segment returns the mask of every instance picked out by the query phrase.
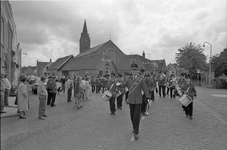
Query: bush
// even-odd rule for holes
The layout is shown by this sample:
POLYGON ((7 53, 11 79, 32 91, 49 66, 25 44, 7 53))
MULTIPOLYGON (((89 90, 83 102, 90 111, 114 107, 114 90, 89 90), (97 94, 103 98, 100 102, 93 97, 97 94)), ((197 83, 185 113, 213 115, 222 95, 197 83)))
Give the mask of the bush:
POLYGON ((222 88, 227 89, 227 78, 225 77, 221 77, 216 80, 217 86, 218 88, 222 88))

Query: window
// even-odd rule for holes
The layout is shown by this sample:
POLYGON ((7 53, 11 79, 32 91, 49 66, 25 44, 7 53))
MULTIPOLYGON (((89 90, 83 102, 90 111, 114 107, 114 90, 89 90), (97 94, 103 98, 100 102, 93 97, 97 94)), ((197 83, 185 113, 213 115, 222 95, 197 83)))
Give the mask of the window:
POLYGON ((4 34, 5 36, 4 29, 4 20, 5 19, 1 18, 1 44, 4 45, 4 34))

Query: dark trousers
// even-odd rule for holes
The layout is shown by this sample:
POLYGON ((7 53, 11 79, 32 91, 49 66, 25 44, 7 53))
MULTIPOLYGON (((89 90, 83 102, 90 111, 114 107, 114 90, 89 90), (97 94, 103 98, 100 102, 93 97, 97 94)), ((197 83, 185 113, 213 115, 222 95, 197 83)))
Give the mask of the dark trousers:
POLYGON ((50 104, 52 106, 55 104, 56 94, 57 93, 49 92, 48 91, 48 95, 47 104, 50 104))
POLYGON ((67 92, 67 102, 71 101, 72 93, 72 89, 68 89, 67 92))
POLYGON ((183 108, 185 112, 186 115, 188 116, 192 116, 193 114, 193 102, 191 102, 187 107, 183 106, 183 108))
POLYGON ((129 99, 128 98, 129 92, 128 90, 125 94, 125 100, 129 99))
POLYGON ((96 93, 99 93, 100 90, 100 86, 96 86, 96 93))
POLYGON ((174 88, 167 88, 167 94, 168 96, 170 92, 170 96, 172 99, 173 95, 174 88))
POLYGON ((166 94, 165 93, 165 86, 159 86, 159 95, 161 98, 161 94, 164 98, 166 94))
POLYGON ((9 105, 8 99, 9 95, 9 89, 5 89, 4 96, 4 105, 7 106, 9 105))
POLYGON ((156 100, 155 99, 154 90, 153 91, 149 91, 149 94, 152 101, 156 100))
POLYGON ((105 90, 105 86, 101 86, 102 92, 103 94, 105 90))
POLYGON ((117 97, 117 108, 122 108, 122 104, 123 94, 121 94, 121 95, 117 97))
POLYGON ((142 97, 141 113, 144 114, 145 114, 146 110, 146 105, 147 107, 148 102, 146 98, 145 93, 142 97))
POLYGON ((116 111, 115 102, 115 97, 111 97, 109 101, 109 104, 111 113, 114 113, 116 111))
POLYGON ((62 84, 62 87, 61 92, 62 90, 64 94, 65 92, 65 84, 62 84))
POLYGON ((133 127, 134 134, 138 134, 139 132, 140 115, 141 111, 141 104, 129 104, 130 110, 130 114, 131 120, 133 127))
POLYGON ((95 90, 95 87, 96 86, 92 85, 92 94, 95 90))
POLYGON ((47 89, 48 96, 47 99, 47 105, 49 105, 51 100, 51 93, 49 89, 47 89))

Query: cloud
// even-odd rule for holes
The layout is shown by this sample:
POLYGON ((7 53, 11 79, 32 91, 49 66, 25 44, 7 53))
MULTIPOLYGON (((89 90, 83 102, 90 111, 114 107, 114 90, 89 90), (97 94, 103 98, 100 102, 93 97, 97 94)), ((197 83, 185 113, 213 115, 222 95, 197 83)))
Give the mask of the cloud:
MULTIPOLYGON (((200 44, 207 41, 213 44, 214 50, 214 54, 219 53, 225 48, 227 39, 226 35, 227 31, 227 2, 224 0, 192 0, 188 1, 176 0, 121 0, 86 0, 84 1, 73 0, 69 1, 11 1, 14 16, 17 28, 18 40, 21 44, 22 50, 30 55, 36 55, 36 57, 31 56, 29 59, 23 60, 23 64, 36 64, 36 59, 49 61, 49 59, 55 60, 60 57, 72 54, 76 56, 79 52, 79 40, 83 27, 84 19, 86 19, 88 31, 91 39, 91 46, 95 46, 109 40, 111 33, 111 39, 125 54, 141 54, 145 51, 147 58, 154 59, 166 59, 167 64, 175 62, 175 53, 178 48, 185 46, 185 44, 192 42, 196 44, 200 44)), ((205 55, 209 55, 209 50, 205 47, 205 55)))

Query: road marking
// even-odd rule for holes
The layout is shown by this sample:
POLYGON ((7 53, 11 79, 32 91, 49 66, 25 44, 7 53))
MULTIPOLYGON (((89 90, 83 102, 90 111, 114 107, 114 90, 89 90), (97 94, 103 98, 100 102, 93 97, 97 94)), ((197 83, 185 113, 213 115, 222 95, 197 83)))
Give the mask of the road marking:
POLYGON ((212 94, 212 96, 216 97, 227 98, 227 95, 221 94, 212 94))

